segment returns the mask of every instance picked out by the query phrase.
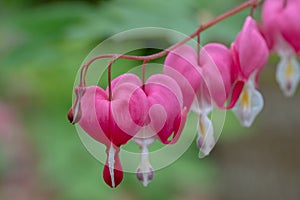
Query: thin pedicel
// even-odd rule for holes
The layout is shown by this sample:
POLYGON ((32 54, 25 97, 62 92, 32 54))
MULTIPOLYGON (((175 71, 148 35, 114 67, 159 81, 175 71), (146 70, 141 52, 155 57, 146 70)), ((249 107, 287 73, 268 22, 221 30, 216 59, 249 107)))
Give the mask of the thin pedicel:
MULTIPOLYGON (((203 31, 222 21, 227 18, 244 10, 250 7, 253 9, 262 1, 260 0, 250 0, 233 9, 228 11, 201 25, 196 29, 196 31, 186 38, 173 45, 166 49, 158 53, 146 56, 122 55, 124 54, 102 54, 94 57, 87 62, 81 67, 80 76, 80 83, 79 85, 84 87, 85 85, 85 80, 88 68, 94 61, 105 58, 114 58, 114 60, 121 58, 123 59, 134 60, 141 60, 145 62, 152 60, 157 59, 164 56, 168 53, 180 46, 181 46, 197 36, 203 31)), ((108 69, 110 73, 111 71, 111 64, 109 64, 108 69)))

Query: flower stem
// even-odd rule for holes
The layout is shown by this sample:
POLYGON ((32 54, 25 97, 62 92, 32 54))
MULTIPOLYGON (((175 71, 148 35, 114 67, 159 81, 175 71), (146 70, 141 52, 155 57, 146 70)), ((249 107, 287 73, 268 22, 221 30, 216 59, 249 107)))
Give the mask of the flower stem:
POLYGON ((144 91, 145 87, 144 89, 145 85, 145 77, 146 69, 147 61, 145 60, 143 61, 142 70, 142 84, 143 82, 142 88, 144 91))
POLYGON ((201 48, 200 43, 200 32, 197 36, 197 58, 198 66, 200 66, 200 52, 201 48))
POLYGON ((118 58, 116 58, 115 57, 111 59, 108 66, 108 83, 109 97, 109 101, 113 100, 112 99, 112 95, 111 80, 111 70, 113 62, 118 58))
POLYGON ((258 5, 253 5, 251 8, 250 12, 250 16, 253 17, 254 16, 254 12, 257 6, 258 5))
POLYGON ((85 84, 86 73, 90 65, 95 61, 99 59, 108 58, 114 58, 113 61, 117 58, 119 58, 131 60, 142 60, 145 62, 152 60, 154 60, 164 56, 171 51, 186 43, 197 36, 203 31, 222 21, 227 18, 244 10, 247 8, 252 7, 252 8, 257 6, 257 4, 262 0, 248 0, 248 1, 222 14, 203 24, 198 27, 195 32, 194 32, 189 36, 175 44, 164 50, 155 54, 150 55, 146 56, 122 55, 124 54, 102 54, 94 57, 88 61, 83 65, 81 69, 80 80, 80 84, 85 84))

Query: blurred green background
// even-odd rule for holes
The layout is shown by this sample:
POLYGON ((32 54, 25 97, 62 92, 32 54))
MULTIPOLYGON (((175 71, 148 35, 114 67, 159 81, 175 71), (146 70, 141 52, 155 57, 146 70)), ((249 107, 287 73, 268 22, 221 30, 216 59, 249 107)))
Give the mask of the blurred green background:
MULTIPOLYGON (((291 99, 284 99, 275 82, 275 68, 278 58, 273 55, 261 77, 261 89, 265 98, 265 107, 263 111, 250 129, 242 129, 236 119, 228 112, 224 130, 217 145, 209 157, 199 160, 196 145, 192 145, 180 159, 167 168, 155 172, 155 178, 146 189, 136 179, 134 174, 126 174, 122 184, 116 189, 110 189, 102 179, 102 165, 89 154, 81 142, 74 127, 67 121, 66 114, 72 103, 73 86, 78 69, 88 53, 99 43, 114 34, 134 28, 150 26, 168 28, 187 34, 192 33, 199 24, 243 2, 239 0, 222 1, 216 0, 209 1, 201 0, 108 0, 70 1, 48 0, 1 0, 0 6, 0 200, 36 200, 128 199, 201 199, 205 200, 222 199, 234 200, 261 199, 296 200, 300 199, 300 159, 298 147, 300 141, 299 132, 299 92, 291 99)), ((249 11, 249 9, 219 24, 204 32, 201 39, 203 44, 211 41, 224 43, 228 45, 233 41, 249 11)), ((132 62, 123 62, 124 69, 129 69, 132 62)), ((115 73, 121 73, 121 67, 115 67, 115 73)), ((159 42, 170 42, 160 38, 159 42)), ((259 18, 258 10, 255 17, 259 18)))

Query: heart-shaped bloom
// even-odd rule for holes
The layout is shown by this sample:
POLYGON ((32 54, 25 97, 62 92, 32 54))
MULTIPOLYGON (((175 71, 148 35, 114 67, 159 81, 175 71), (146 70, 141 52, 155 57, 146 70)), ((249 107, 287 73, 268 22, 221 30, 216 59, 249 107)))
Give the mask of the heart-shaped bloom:
POLYGON ((208 44, 202 48, 199 56, 192 47, 186 46, 182 46, 169 53, 165 61, 165 67, 164 72, 176 80, 181 88, 184 98, 184 102, 188 108, 194 99, 192 110, 197 113, 199 118, 198 129, 198 136, 197 145, 199 146, 201 154, 208 155, 214 146, 215 142, 214 133, 211 120, 206 116, 211 112, 213 105, 215 105, 220 108, 224 108, 224 105, 228 98, 232 87, 231 73, 232 61, 230 50, 223 45, 219 44, 208 44))
POLYGON ((248 127, 252 124, 254 120, 258 113, 262 110, 263 106, 263 99, 261 94, 256 89, 258 77, 265 64, 267 61, 269 55, 269 51, 266 43, 259 31, 256 23, 251 17, 247 17, 241 32, 238 35, 231 47, 234 63, 234 73, 235 81, 241 81, 245 83, 244 87, 240 95, 235 95, 240 97, 232 110, 236 115, 240 121, 243 126, 248 127))
POLYGON ((300 55, 300 29, 299 20, 300 0, 266 0, 263 6, 262 12, 263 32, 266 40, 270 49, 275 52, 279 55, 281 60, 277 66, 276 77, 278 83, 280 87, 284 93, 287 97, 294 95, 298 85, 300 78, 300 66, 296 58, 296 57, 300 55))
POLYGON ((183 95, 183 105, 189 110, 193 102, 195 95, 198 90, 200 86, 201 79, 201 75, 199 72, 199 67, 197 61, 198 57, 195 51, 192 47, 188 46, 180 46, 174 50, 169 53, 166 58, 164 64, 164 74, 168 75, 174 79, 180 87, 183 95))
POLYGON ((85 88, 75 88, 77 97, 74 105, 69 112, 69 117, 70 121, 76 119, 81 127, 93 138, 101 143, 106 145, 107 149, 107 160, 103 172, 103 176, 106 183, 111 187, 115 187, 122 181, 123 173, 119 157, 119 150, 120 146, 127 143, 139 130, 144 123, 147 110, 146 97, 142 89, 134 82, 128 82, 120 84, 112 89, 112 98, 109 100, 109 93, 101 88, 96 86, 92 86, 85 88), (76 113, 80 113, 80 117, 76 117, 76 113))
MULTIPOLYGON (((202 76, 200 87, 197 92, 197 101, 192 108, 199 116, 198 133, 198 137, 197 144, 200 149, 200 156, 204 156, 208 155, 215 145, 216 141, 214 135, 214 131, 211 120, 208 118, 208 114, 212 111, 214 105, 220 109, 225 109, 225 105, 230 95, 231 91, 235 86, 232 80, 232 59, 230 50, 222 44, 212 43, 206 45, 201 49, 200 54, 200 72, 202 76)), ((233 103, 234 99, 231 99, 231 106, 233 103)))
MULTIPOLYGON (((154 173, 149 160, 149 155, 148 146, 153 143, 155 139, 159 139, 163 144, 171 144, 177 141, 182 131, 186 118, 186 108, 183 107, 183 97, 180 88, 174 80, 168 76, 161 74, 157 74, 148 78, 143 87, 144 92, 146 96, 147 108, 147 114, 143 126, 140 130, 134 137, 134 141, 140 146, 141 152, 141 160, 137 170, 137 178, 145 187, 152 180, 154 173), (172 136, 171 140, 168 139, 172 136)), ((134 82, 142 87, 142 82, 138 77, 132 74, 127 74, 122 76, 118 79, 112 82, 113 89, 117 85, 126 82, 134 82)))

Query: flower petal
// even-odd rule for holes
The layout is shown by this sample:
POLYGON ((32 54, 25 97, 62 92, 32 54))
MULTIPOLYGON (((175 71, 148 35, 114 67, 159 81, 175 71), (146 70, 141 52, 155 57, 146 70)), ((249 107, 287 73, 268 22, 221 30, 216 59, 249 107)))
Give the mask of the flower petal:
POLYGON ((208 94, 203 93, 202 95, 210 95, 206 98, 212 98, 213 102, 220 108, 222 108, 228 97, 232 86, 232 62, 231 53, 229 49, 223 45, 215 43, 210 44, 206 45, 202 48, 200 55, 201 64, 202 68, 203 82, 202 84, 205 84, 208 90, 208 94))
POLYGON ((209 154, 213 148, 215 146, 216 142, 214 138, 214 133, 213 126, 211 120, 206 116, 208 115, 200 115, 199 117, 198 130, 198 134, 197 145, 200 151, 199 152, 199 158, 205 157, 205 156, 209 155, 209 154))
POLYGON ((256 76, 251 75, 253 76, 245 85, 236 105, 232 108, 232 110, 235 114, 239 120, 242 125, 246 127, 250 127, 256 117, 261 111, 263 107, 264 103, 263 98, 259 91, 258 92, 255 88, 254 77, 256 76))
POLYGON ((178 95, 173 93, 170 89, 160 84, 154 83, 147 83, 145 86, 145 92, 148 97, 149 107, 149 117, 150 125, 154 132, 156 132, 158 136, 163 143, 166 143, 168 139, 174 131, 174 122, 178 116, 181 112, 181 108, 180 101, 178 101, 178 95))
POLYGON ((81 101, 81 117, 79 123, 79 124, 84 130, 87 133, 93 138, 101 143, 106 144, 104 145, 109 145, 110 143, 109 139, 100 125, 97 117, 97 113, 96 104, 106 104, 107 100, 107 96, 103 89, 99 87, 95 86, 91 86, 86 88, 86 93, 82 96, 81 101))
POLYGON ((144 138, 146 139, 138 138, 140 139, 135 139, 136 143, 140 146, 141 152, 141 159, 139 165, 137 169, 136 175, 138 179, 145 187, 150 183, 153 178, 154 174, 154 172, 149 160, 149 151, 148 149, 149 145, 153 143, 154 142, 154 138, 144 138))
POLYGON ((170 52, 167 56, 165 60, 164 67, 164 74, 168 75, 174 79, 180 87, 183 94, 183 105, 189 109, 195 97, 195 93, 198 89, 199 85, 200 85, 201 77, 199 73, 199 67, 197 61, 197 55, 195 51, 192 47, 188 46, 181 46, 170 52))
POLYGON ((110 103, 110 107, 105 110, 105 105, 101 104, 98 104, 97 111, 98 119, 102 127, 107 135, 114 144, 118 146, 124 144, 135 135, 144 124, 147 116, 148 109, 148 105, 146 96, 142 89, 136 85, 129 83, 124 83, 114 87, 112 101, 108 103, 110 103), (107 116, 108 112, 111 115, 107 116))
POLYGON ((227 106, 223 106, 225 107, 222 109, 227 109, 225 110, 232 109, 234 107, 239 98, 242 91, 244 87, 245 82, 243 81, 237 81, 234 85, 232 91, 231 97, 227 106))
POLYGON ((165 87, 169 90, 176 96, 179 103, 182 108, 183 104, 183 97, 182 92, 179 86, 176 81, 172 78, 166 75, 162 74, 155 74, 157 75, 153 75, 147 79, 146 84, 151 84, 162 85, 160 86, 165 87))
POLYGON ((276 39, 280 34, 281 36, 280 28, 278 25, 278 17, 280 17, 280 14, 283 10, 284 0, 265 0, 265 1, 262 7, 262 21, 263 25, 262 27, 264 35, 265 38, 270 50, 274 50, 276 43, 276 39))
POLYGON ((285 40, 294 48, 295 52, 297 52, 299 56, 300 54, 300 30, 299 19, 300 1, 296 0, 289 0, 287 3, 286 7, 283 9, 282 13, 275 13, 279 16, 278 19, 278 25, 280 29, 282 35, 285 40))
POLYGON ((294 51, 300 56, 300 29, 298 17, 300 8, 300 1, 296 0, 288 0, 285 4, 285 0, 266 0, 263 6, 262 12, 262 16, 263 26, 264 35, 269 45, 270 49, 277 51, 281 48, 279 40, 278 42, 278 37, 281 37, 291 45, 294 51))
MULTIPOLYGON (((119 76, 112 80, 111 84, 112 90, 118 86, 123 84, 126 83, 130 83, 139 87, 141 87, 143 83, 142 82, 138 76, 134 74, 128 73, 124 74, 123 74, 119 76)), ((106 92, 107 94, 109 93, 108 88, 107 86, 106 92)))
POLYGON ((294 56, 284 55, 282 57, 281 55, 281 60, 278 65, 277 67, 276 76, 277 81, 279 84, 281 89, 284 93, 286 97, 290 97, 293 96, 296 91, 300 78, 300 66, 297 60, 294 56))
POLYGON ((103 170, 103 178, 107 185, 108 185, 113 188, 117 187, 122 181, 124 175, 122 169, 121 163, 119 157, 119 149, 114 147, 111 145, 108 150, 107 154, 107 158, 106 163, 103 170))
POLYGON ((250 75, 255 71, 261 71, 267 61, 269 55, 269 51, 265 41, 259 31, 256 23, 251 17, 247 17, 242 30, 238 35, 236 40, 233 46, 236 50, 237 54, 233 54, 238 57, 233 59, 239 63, 235 63, 240 67, 242 77, 249 80, 250 75))

